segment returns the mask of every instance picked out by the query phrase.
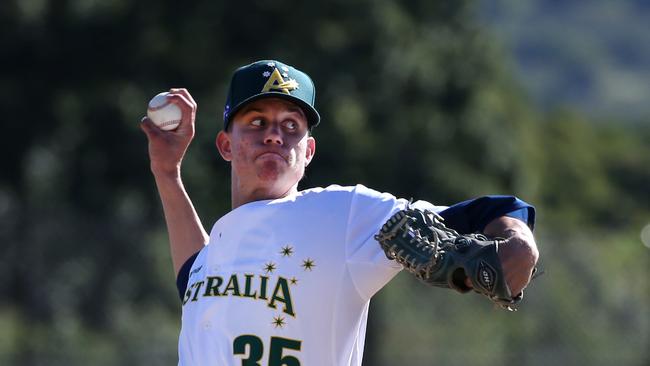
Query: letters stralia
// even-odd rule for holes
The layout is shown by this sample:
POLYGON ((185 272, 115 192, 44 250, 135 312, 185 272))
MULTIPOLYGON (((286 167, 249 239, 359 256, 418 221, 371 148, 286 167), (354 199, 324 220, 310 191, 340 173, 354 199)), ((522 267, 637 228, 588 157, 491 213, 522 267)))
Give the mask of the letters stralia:
POLYGON ((228 279, 220 276, 209 276, 202 280, 195 282, 188 286, 183 301, 184 306, 189 302, 196 302, 202 297, 225 296, 234 296, 264 301, 269 308, 277 309, 277 303, 281 303, 282 310, 286 315, 295 316, 290 290, 290 285, 295 284, 295 279, 288 279, 281 277, 273 279, 268 276, 249 274, 232 274, 228 279))

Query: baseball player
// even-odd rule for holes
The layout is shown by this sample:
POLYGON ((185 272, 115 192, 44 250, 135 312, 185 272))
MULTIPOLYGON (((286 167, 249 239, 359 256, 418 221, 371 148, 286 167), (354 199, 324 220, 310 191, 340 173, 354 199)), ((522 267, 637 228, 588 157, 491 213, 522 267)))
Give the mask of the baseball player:
POLYGON ((369 303, 371 297, 403 268, 427 283, 464 292, 473 289, 508 309, 518 301, 531 276, 539 256, 532 233, 535 212, 532 206, 512 196, 486 196, 444 208, 421 200, 414 203, 362 186, 332 186, 298 191, 297 185, 316 153, 316 140, 310 133, 321 121, 315 106, 315 86, 307 74, 279 61, 263 60, 238 68, 233 74, 224 111, 224 124, 215 141, 219 153, 231 166, 231 211, 216 221, 209 234, 205 230, 181 181, 181 162, 194 133, 196 103, 186 89, 170 89, 170 100, 182 109, 182 124, 174 131, 162 131, 145 117, 140 126, 148 137, 151 168, 161 198, 170 241, 171 254, 182 306, 182 327, 179 338, 179 365, 361 365, 369 303))

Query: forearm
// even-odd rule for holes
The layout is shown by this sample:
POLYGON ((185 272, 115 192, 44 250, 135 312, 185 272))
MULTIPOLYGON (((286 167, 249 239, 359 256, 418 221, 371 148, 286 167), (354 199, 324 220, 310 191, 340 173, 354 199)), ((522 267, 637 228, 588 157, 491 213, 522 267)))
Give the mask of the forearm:
POLYGON ((175 274, 177 275, 181 267, 190 256, 202 249, 204 245, 208 242, 209 238, 187 193, 183 185, 179 172, 171 173, 154 173, 154 176, 162 204, 170 242, 170 250, 175 274))
POLYGON ((505 243, 499 246, 499 255, 507 282, 514 296, 522 291, 530 281, 532 273, 537 263, 539 256, 538 249, 532 232, 528 226, 523 222, 514 218, 504 216, 494 220, 487 225, 484 230, 484 234, 490 237, 497 237, 506 238, 505 243))

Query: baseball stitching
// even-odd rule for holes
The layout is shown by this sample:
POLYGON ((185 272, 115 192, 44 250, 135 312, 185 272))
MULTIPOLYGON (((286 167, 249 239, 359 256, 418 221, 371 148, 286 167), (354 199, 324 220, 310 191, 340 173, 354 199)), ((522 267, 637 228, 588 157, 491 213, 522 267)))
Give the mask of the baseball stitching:
POLYGON ((170 120, 172 121, 167 121, 160 124, 159 127, 163 127, 174 124, 180 124, 181 120, 170 120))
POLYGON ((152 107, 150 104, 148 109, 151 111, 156 111, 162 109, 172 103, 169 102, 167 102, 159 106, 155 107, 152 107))

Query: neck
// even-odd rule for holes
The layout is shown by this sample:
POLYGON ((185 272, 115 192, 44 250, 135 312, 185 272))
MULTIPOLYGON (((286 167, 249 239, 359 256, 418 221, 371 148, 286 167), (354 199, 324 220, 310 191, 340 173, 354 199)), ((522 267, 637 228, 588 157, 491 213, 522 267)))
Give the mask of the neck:
POLYGON ((231 185, 231 205, 233 209, 248 203, 257 201, 279 199, 297 193, 298 189, 298 185, 297 181, 292 187, 291 185, 288 189, 272 185, 268 187, 260 187, 248 188, 238 183, 235 177, 233 175, 231 185))

